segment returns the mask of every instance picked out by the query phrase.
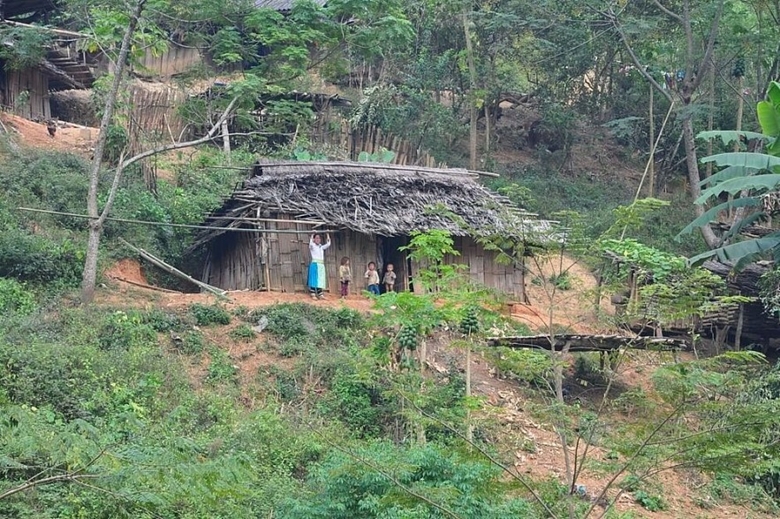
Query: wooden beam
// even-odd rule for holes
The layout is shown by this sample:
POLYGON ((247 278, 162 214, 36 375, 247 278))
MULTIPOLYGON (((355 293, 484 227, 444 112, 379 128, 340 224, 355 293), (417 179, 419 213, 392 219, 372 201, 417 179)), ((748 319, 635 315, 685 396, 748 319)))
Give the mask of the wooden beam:
POLYGON ((35 25, 7 20, 3 20, 2 22, 8 25, 19 27, 38 29, 44 31, 50 32, 57 35, 68 36, 76 38, 89 38, 86 34, 60 29, 53 28, 42 26, 35 25))
MULTIPOLYGON (((310 230, 265 229, 211 226, 157 222, 129 219, 110 217, 105 220, 131 224, 154 226, 196 229, 212 231, 221 233, 224 232, 275 233, 288 234, 312 234, 310 230)), ((22 207, 17 207, 18 210, 23 211, 64 216, 85 219, 91 219, 90 216, 81 214, 22 207)), ((324 230, 317 230, 316 233, 323 233, 338 232, 337 230, 328 229, 324 230)))
POLYGON ((171 274, 190 282, 203 289, 215 295, 221 299, 229 299, 224 291, 200 281, 179 270, 144 250, 136 247, 132 245, 120 237, 120 242, 134 251, 140 256, 154 265, 171 274))

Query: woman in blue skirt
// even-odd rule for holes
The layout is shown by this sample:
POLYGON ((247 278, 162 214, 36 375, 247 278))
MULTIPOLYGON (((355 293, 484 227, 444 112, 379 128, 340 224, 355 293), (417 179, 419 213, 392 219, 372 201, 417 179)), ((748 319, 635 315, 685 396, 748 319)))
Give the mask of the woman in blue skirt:
POLYGON ((309 247, 311 258, 311 262, 308 272, 308 285, 312 299, 323 299, 322 293, 326 286, 326 272, 324 262, 324 252, 332 244, 328 233, 326 236, 326 244, 321 244, 321 236, 317 234, 312 234, 310 238, 309 247))

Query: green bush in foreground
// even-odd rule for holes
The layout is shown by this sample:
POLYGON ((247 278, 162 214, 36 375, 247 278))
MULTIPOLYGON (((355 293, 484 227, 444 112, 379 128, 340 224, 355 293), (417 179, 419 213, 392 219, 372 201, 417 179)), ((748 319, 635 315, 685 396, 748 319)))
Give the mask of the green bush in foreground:
POLYGON ((0 278, 0 314, 4 314, 13 312, 24 315, 32 313, 36 307, 36 303, 34 295, 22 284, 12 279, 8 279, 0 278))

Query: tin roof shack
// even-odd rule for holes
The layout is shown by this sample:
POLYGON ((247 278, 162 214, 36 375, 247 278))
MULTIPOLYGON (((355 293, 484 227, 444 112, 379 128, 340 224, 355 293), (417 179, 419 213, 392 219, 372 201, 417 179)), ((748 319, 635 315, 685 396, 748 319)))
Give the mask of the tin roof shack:
POLYGON ((411 231, 437 229, 450 232, 460 255, 445 257, 444 263, 465 265, 472 280, 522 299, 525 293, 523 269, 497 261, 498 253, 484 249, 475 238, 479 236, 516 235, 518 230, 545 225, 512 205, 509 200, 489 190, 476 181, 476 175, 464 170, 446 170, 384 164, 337 162, 287 162, 255 165, 251 176, 207 221, 213 230, 204 232, 193 246, 207 248, 202 281, 227 290, 258 289, 292 292, 306 290, 306 268, 310 260, 308 247, 309 233, 331 228, 332 247, 325 253, 329 290, 339 286, 338 265, 342 257, 350 257, 355 291, 364 289, 363 272, 369 262, 374 261, 382 274, 391 262, 397 274, 396 290, 421 290, 414 283, 414 274, 424 266, 410 260, 400 248, 408 245, 411 231), (232 229, 254 229, 259 232, 228 232, 232 229))

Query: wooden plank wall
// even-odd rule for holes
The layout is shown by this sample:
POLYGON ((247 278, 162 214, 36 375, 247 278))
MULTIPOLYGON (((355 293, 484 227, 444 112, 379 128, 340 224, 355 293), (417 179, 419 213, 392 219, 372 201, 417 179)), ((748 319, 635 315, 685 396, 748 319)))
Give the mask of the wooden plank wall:
MULTIPOLYGON (((204 281, 215 286, 228 290, 261 289, 283 292, 307 292, 307 270, 311 260, 308 247, 309 234, 270 233, 261 236, 249 233, 234 233, 222 237, 212 246, 210 262, 204 271, 204 281), (260 258, 261 250, 266 250, 269 276, 267 285, 265 278, 265 266, 260 258), (258 246, 258 239, 266 239, 267 248, 258 246)), ((469 237, 455 237, 455 248, 461 252, 460 256, 447 255, 444 260, 446 264, 461 264, 466 266, 466 271, 474 281, 519 298, 523 296, 523 275, 520 269, 498 263, 495 252, 485 250, 469 237)), ((350 257, 353 276, 351 293, 359 293, 367 288, 363 275, 370 261, 378 262, 376 237, 351 231, 343 231, 331 235, 332 244, 325 254, 325 263, 327 275, 327 292, 338 294, 339 286, 338 268, 342 257, 350 257)), ((268 222, 268 229, 285 229, 308 230, 305 225, 283 222, 268 222)), ((426 265, 422 262, 413 262, 413 275, 426 265)), ((290 219, 292 215, 278 214, 272 218, 290 219)), ((420 293, 422 287, 414 285, 415 292, 420 293)))
POLYGON ((5 72, 5 81, 3 85, 3 104, 13 110, 15 114, 28 119, 51 119, 51 112, 49 96, 49 77, 38 69, 31 68, 22 70, 10 70, 5 72))
MULTIPOLYGON (((308 246, 309 234, 294 234, 268 233, 269 255, 270 291, 299 292, 308 290, 307 280, 308 269, 311 259, 308 246)), ((327 277, 327 291, 336 294, 340 288, 338 269, 342 257, 349 257, 353 274, 352 293, 365 288, 363 274, 369 261, 376 261, 376 239, 372 236, 365 235, 350 231, 331 234, 331 247, 325 251, 325 262, 327 277)), ((311 227, 297 224, 270 222, 268 228, 306 230, 311 227)), ((278 214, 272 217, 279 219, 290 219, 291 215, 278 214)))
POLYGON ((144 77, 169 78, 173 76, 187 72, 194 67, 199 66, 205 62, 197 48, 181 46, 172 42, 165 52, 156 56, 151 52, 146 52, 144 56, 139 59, 140 66, 134 73, 144 77))
MULTIPOLYGON (((514 296, 522 299, 524 292, 524 278, 522 270, 516 269, 511 265, 504 265, 496 261, 498 254, 492 251, 485 251, 476 241, 469 237, 453 237, 454 248, 460 252, 461 256, 445 255, 444 264, 460 264, 466 266, 466 271, 473 281, 514 296)), ((422 262, 412 262, 413 275, 427 265, 422 262)), ((421 293, 421 287, 415 286, 415 293, 421 293)))
POLYGON ((256 253, 254 233, 226 233, 211 246, 210 257, 204 273, 204 282, 228 290, 260 289, 262 284, 260 263, 256 253))
POLYGON ((156 83, 153 87, 137 83, 130 86, 130 102, 131 110, 129 121, 130 153, 142 152, 150 143, 163 141, 169 142, 173 139, 178 139, 184 125, 177 113, 177 107, 185 101, 187 97, 185 93, 177 89, 156 83))
POLYGON ((312 139, 316 142, 338 147, 346 153, 346 158, 357 161, 361 152, 365 151, 370 154, 376 153, 383 148, 395 152, 395 157, 391 163, 401 165, 414 165, 426 167, 447 168, 446 164, 438 161, 425 150, 418 148, 408 140, 384 131, 374 125, 358 129, 351 128, 347 119, 336 119, 331 109, 319 113, 316 121, 312 130, 312 139))

